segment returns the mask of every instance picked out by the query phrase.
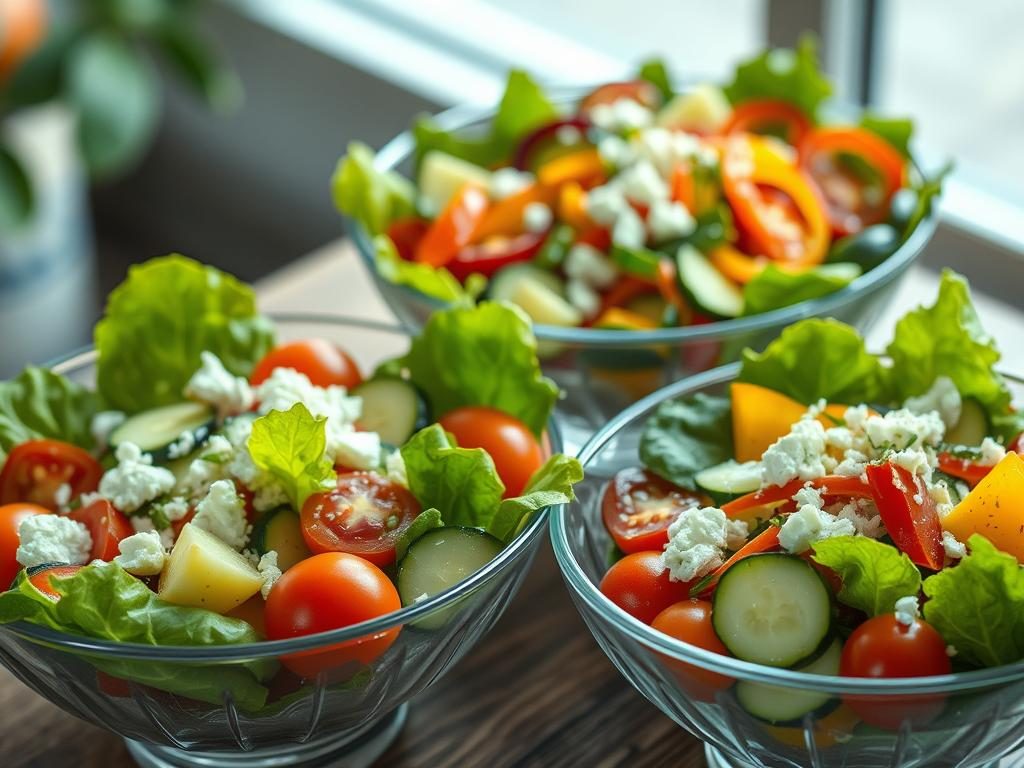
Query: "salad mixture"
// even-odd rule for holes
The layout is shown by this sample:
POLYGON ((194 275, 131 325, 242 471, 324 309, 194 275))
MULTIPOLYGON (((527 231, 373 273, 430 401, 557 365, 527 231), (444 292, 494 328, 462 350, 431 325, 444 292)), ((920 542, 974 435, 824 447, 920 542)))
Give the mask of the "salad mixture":
MULTIPOLYGON (((367 378, 341 346, 320 338, 275 343, 274 326, 256 310, 253 291, 230 276, 176 255, 133 267, 127 280, 112 293, 96 332, 96 391, 51 371, 33 367, 0 386, 0 578, 0 623, 24 620, 70 633, 116 641, 183 646, 283 639, 341 628, 387 614, 442 592, 484 566, 510 544, 538 510, 569 501, 582 472, 577 461, 551 452, 545 430, 558 390, 540 373, 529 323, 516 308, 492 303, 437 312, 403 357, 385 363, 367 378), (501 349, 501 367, 492 364, 495 349, 501 349)), ((247 710, 266 702, 267 663, 209 678, 150 665, 96 661, 106 673, 217 704, 224 684, 247 710)), ((396 641, 398 627, 327 653, 282 658, 292 674, 306 679, 350 661, 368 665, 396 641)), ((430 615, 415 628, 428 631, 451 617, 430 615)))
MULTIPOLYGON (((617 547, 616 560, 601 581, 601 591, 620 608, 666 634, 715 652, 760 664, 822 674, 880 678, 927 676, 1024 660, 1024 414, 1014 410, 1006 381, 993 369, 1000 355, 979 325, 964 279, 947 271, 934 306, 912 310, 899 323, 883 358, 869 353, 855 330, 833 320, 807 320, 790 327, 762 353, 747 351, 727 397, 700 393, 663 403, 644 426, 639 449, 642 466, 618 472, 601 499, 603 520, 617 547)), ((776 688, 730 678, 686 666, 680 673, 696 697, 730 689, 747 712, 772 723, 788 723, 836 704, 827 694, 776 688)), ((931 697, 912 706, 895 708, 857 699, 844 702, 862 721, 881 728, 897 727, 906 719, 927 720, 942 711, 943 697, 931 697)))
POLYGON ((640 330, 689 325, 759 313, 835 292, 892 255, 928 213, 942 181, 916 177, 908 153, 912 122, 865 114, 857 125, 829 120, 823 112, 832 87, 819 70, 813 39, 805 39, 797 50, 770 50, 738 67, 732 81, 722 87, 706 83, 677 93, 660 61, 645 63, 635 80, 603 84, 563 111, 524 72, 513 71, 487 136, 452 134, 425 117, 412 128, 416 147, 416 184, 392 172, 378 171, 369 148, 355 143, 340 163, 335 179, 335 203, 373 237, 378 271, 389 280, 446 302, 483 293, 518 304, 539 324, 640 330))

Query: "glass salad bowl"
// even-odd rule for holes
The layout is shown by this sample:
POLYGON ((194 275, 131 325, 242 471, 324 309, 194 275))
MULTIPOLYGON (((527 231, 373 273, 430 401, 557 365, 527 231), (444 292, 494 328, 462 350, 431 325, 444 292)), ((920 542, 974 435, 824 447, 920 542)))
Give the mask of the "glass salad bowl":
MULTIPOLYGON (((882 263, 830 295, 764 313, 698 325, 641 330, 621 330, 534 324, 545 374, 554 379, 566 394, 559 404, 559 415, 568 446, 575 448, 625 406, 673 381, 738 359, 745 346, 760 350, 790 324, 808 317, 834 317, 866 333, 899 286, 899 282, 933 236, 938 218, 934 206, 902 245, 882 263)), ((444 302, 407 286, 391 283, 377 268, 371 234, 358 223, 346 218, 347 229, 385 301, 401 321, 417 329, 444 302)), ((482 135, 489 127, 495 112, 491 107, 464 106, 441 113, 433 120, 440 128, 469 136, 482 135)), ((408 178, 414 178, 414 137, 407 130, 388 142, 376 155, 374 166, 380 171, 395 170, 408 178)), ((591 89, 576 87, 551 88, 546 91, 553 102, 566 108, 591 89)))
MULTIPOLYGON (((551 516, 553 549, 573 599, 600 646, 628 681, 672 720, 706 743, 707 762, 713 768, 880 767, 928 768, 1019 765, 999 760, 1024 745, 1024 662, 988 669, 929 677, 880 680, 819 675, 758 665, 710 652, 662 634, 617 607, 600 592, 599 583, 609 564, 612 541, 602 522, 601 499, 605 484, 618 470, 639 464, 637 452, 642 426, 661 402, 692 393, 724 394, 739 371, 738 364, 712 370, 660 390, 615 417, 590 440, 580 453, 586 477, 576 488, 577 501, 551 516), (798 703, 807 714, 795 720, 775 724, 755 717, 742 704, 753 696, 767 697, 776 706, 785 701, 798 703), (878 722, 873 726, 861 721, 850 706, 862 711, 867 703, 878 722)), ((1009 379, 1015 398, 1024 397, 1024 380, 1009 379)))
MULTIPOLYGON (((281 766, 341 764, 354 767, 370 765, 398 734, 405 719, 408 700, 443 675, 491 629, 519 588, 545 532, 546 513, 541 512, 494 559, 452 588, 377 619, 342 629, 288 640, 231 646, 169 647, 119 643, 70 635, 25 622, 0 625, 0 661, 26 685, 71 714, 123 736, 134 758, 143 766, 281 766), (280 658, 300 658, 321 669, 313 679, 300 679, 278 663, 280 658), (395 635, 393 644, 373 659, 358 650, 368 645, 357 641, 395 635)), ((409 336, 403 329, 367 321, 296 315, 273 317, 281 340, 320 337, 343 344, 366 372, 381 361, 407 351, 409 336)), ((93 384, 95 353, 89 350, 53 366, 57 371, 86 385, 93 384)), ((561 450, 558 431, 552 423, 549 432, 553 450, 561 450)))

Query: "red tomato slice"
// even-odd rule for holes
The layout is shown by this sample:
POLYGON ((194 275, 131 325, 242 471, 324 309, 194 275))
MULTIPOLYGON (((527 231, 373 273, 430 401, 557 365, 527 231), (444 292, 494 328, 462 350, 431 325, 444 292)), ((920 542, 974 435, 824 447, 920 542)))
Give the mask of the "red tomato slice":
POLYGON ((453 260, 446 267, 459 280, 463 282, 473 273, 479 273, 488 278, 501 268, 512 264, 531 260, 541 248, 545 240, 546 234, 540 233, 526 233, 511 238, 499 236, 492 237, 477 245, 468 246, 460 250, 453 260))
POLYGON ((67 484, 71 490, 70 498, 75 498, 83 493, 96 491, 102 474, 102 466, 87 451, 74 445, 55 440, 39 439, 21 443, 12 449, 0 473, 0 504, 23 502, 33 503, 53 511, 59 509, 54 497, 61 486, 67 484))
POLYGON ((67 517, 84 525, 89 529, 93 544, 90 560, 110 561, 119 554, 119 541, 135 533, 127 518, 105 499, 99 499, 91 504, 67 513, 67 517))
POLYGON ((723 134, 742 133, 752 133, 778 135, 791 145, 798 146, 806 135, 812 128, 810 121, 800 110, 793 105, 783 101, 767 99, 746 102, 735 107, 730 118, 722 130, 723 134))
POLYGON ((309 549, 314 553, 343 552, 357 555, 378 566, 385 566, 394 563, 396 542, 420 512, 421 506, 406 488, 374 472, 360 471, 339 475, 336 490, 312 495, 303 506, 301 517, 303 536, 309 549))
POLYGON ((387 234, 392 241, 400 258, 407 261, 414 261, 416 248, 430 226, 430 221, 417 217, 409 217, 396 220, 387 228, 387 234))
POLYGON ((61 597, 60 593, 56 591, 51 582, 51 577, 59 579, 70 577, 80 570, 82 566, 62 565, 50 566, 35 571, 29 578, 30 583, 38 590, 49 598, 55 601, 59 600, 61 597))
POLYGON ((363 378, 356 363, 341 347, 324 339, 315 338, 288 342, 277 346, 268 352, 256 365, 250 377, 250 383, 255 386, 268 379, 276 368, 291 368, 307 376, 313 385, 323 387, 338 385, 351 389, 362 383, 363 378))
POLYGON ((886 529, 896 546, 908 555, 914 563, 937 571, 943 567, 944 553, 942 542, 942 530, 935 504, 927 490, 916 476, 904 468, 891 463, 869 465, 866 471, 873 498, 886 529))
POLYGON ((627 553, 663 549, 668 540, 667 529, 684 511, 705 505, 707 500, 701 495, 679 487, 644 469, 630 468, 619 471, 606 488, 602 501, 602 514, 604 523, 619 549, 627 553))

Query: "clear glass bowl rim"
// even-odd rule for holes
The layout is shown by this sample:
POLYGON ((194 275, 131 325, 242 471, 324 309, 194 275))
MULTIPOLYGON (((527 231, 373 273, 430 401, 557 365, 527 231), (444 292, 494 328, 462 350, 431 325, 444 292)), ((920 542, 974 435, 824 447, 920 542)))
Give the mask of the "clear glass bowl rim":
MULTIPOLYGON (((644 331, 565 327, 534 323, 534 331, 538 340, 598 347, 615 347, 667 343, 681 343, 734 336, 787 325, 807 317, 828 315, 887 284, 912 262, 932 238, 938 223, 937 205, 933 205, 930 214, 923 219, 900 248, 881 264, 832 294, 761 314, 698 325, 644 331)), ((459 105, 431 117, 444 130, 458 130, 495 116, 496 106, 459 105)), ((385 144, 376 154, 374 167, 382 171, 391 170, 409 157, 416 147, 411 131, 407 129, 385 144)), ((371 274, 377 275, 371 234, 359 224, 345 216, 346 228, 371 274)), ((557 105, 572 102, 588 91, 588 86, 561 86, 548 87, 548 95, 557 105)), ((395 288, 437 310, 449 304, 404 285, 392 284, 395 288)), ((857 113, 852 108, 836 104, 832 109, 839 116, 857 113)), ((913 169, 922 176, 920 163, 912 157, 913 169)))
MULTIPOLYGON (((234 662, 313 651, 384 632, 444 610, 514 565, 519 558, 528 555, 530 546, 544 531, 549 508, 537 513, 527 527, 491 562, 453 587, 421 602, 371 620, 337 630, 282 640, 218 646, 157 646, 135 643, 123 643, 68 634, 22 621, 0 626, 0 632, 7 632, 68 651, 87 652, 91 655, 185 663, 234 662)), ((345 329, 368 330, 411 336, 409 329, 401 325, 344 316, 312 313, 267 313, 276 324, 323 324, 345 329)), ((48 367, 66 370, 95 362, 95 349, 87 347, 51 363, 48 367)), ((553 453, 561 452, 563 443, 557 425, 552 418, 547 425, 553 453)))
MULTIPOLYGON (((621 632, 633 640, 666 656, 732 677, 791 688, 812 690, 830 693, 904 696, 921 693, 954 693, 1024 680, 1024 661, 1002 666, 938 676, 910 678, 876 679, 818 675, 765 666, 714 653, 676 639, 655 630, 611 603, 589 579, 572 553, 564 514, 557 512, 551 515, 551 539, 556 560, 571 591, 616 632, 621 632)), ((732 363, 673 383, 640 400, 615 416, 581 448, 578 457, 586 473, 588 463, 628 424, 643 416, 663 401, 734 380, 740 369, 740 363, 732 363)), ((1005 379, 1024 385, 1024 379, 1004 374, 1005 379)))

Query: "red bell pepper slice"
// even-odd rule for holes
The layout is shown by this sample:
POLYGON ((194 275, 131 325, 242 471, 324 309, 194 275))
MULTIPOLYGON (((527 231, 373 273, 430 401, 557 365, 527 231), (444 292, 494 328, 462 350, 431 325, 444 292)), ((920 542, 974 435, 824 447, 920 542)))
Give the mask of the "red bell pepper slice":
POLYGON ((983 465, 969 459, 959 458, 947 452, 942 452, 937 455, 938 469, 944 473, 965 481, 972 487, 982 480, 992 469, 994 465, 983 465))
POLYGON ((545 233, 526 233, 515 237, 493 237, 483 243, 466 247, 460 250, 455 258, 446 265, 452 275, 463 283, 470 274, 477 273, 490 277, 501 268, 512 264, 531 260, 539 251, 545 241, 545 233))
POLYGON ((419 242, 416 249, 415 260, 436 267, 445 266, 456 257, 459 251, 471 242, 489 207, 489 199, 487 194, 482 188, 468 183, 456 193, 419 242))
POLYGON ((415 216, 398 219, 388 227, 387 234, 392 241, 400 258, 407 261, 413 261, 420 241, 430 227, 430 222, 424 219, 415 216))
POLYGON ((872 489, 858 476, 828 475, 811 481, 793 480, 781 486, 771 486, 740 497, 722 505, 723 510, 729 518, 741 517, 742 513, 753 508, 782 501, 789 501, 803 487, 808 484, 819 491, 824 498, 873 498, 872 489))
POLYGON ((735 107, 729 119, 721 131, 725 134, 742 133, 751 133, 775 135, 779 131, 786 142, 796 147, 812 129, 812 125, 804 113, 794 106, 784 101, 766 99, 746 102, 735 107))
POLYGON ((872 495, 886 529, 896 546, 908 555, 914 563, 936 571, 943 567, 944 555, 942 540, 942 531, 935 503, 919 478, 903 467, 888 462, 880 465, 869 465, 866 471, 872 495))
POLYGON ((722 575, 732 566, 741 560, 754 555, 774 550, 779 547, 779 535, 780 527, 776 525, 769 525, 766 529, 749 541, 729 558, 725 563, 697 583, 691 590, 690 596, 706 599, 713 593, 722 575))

